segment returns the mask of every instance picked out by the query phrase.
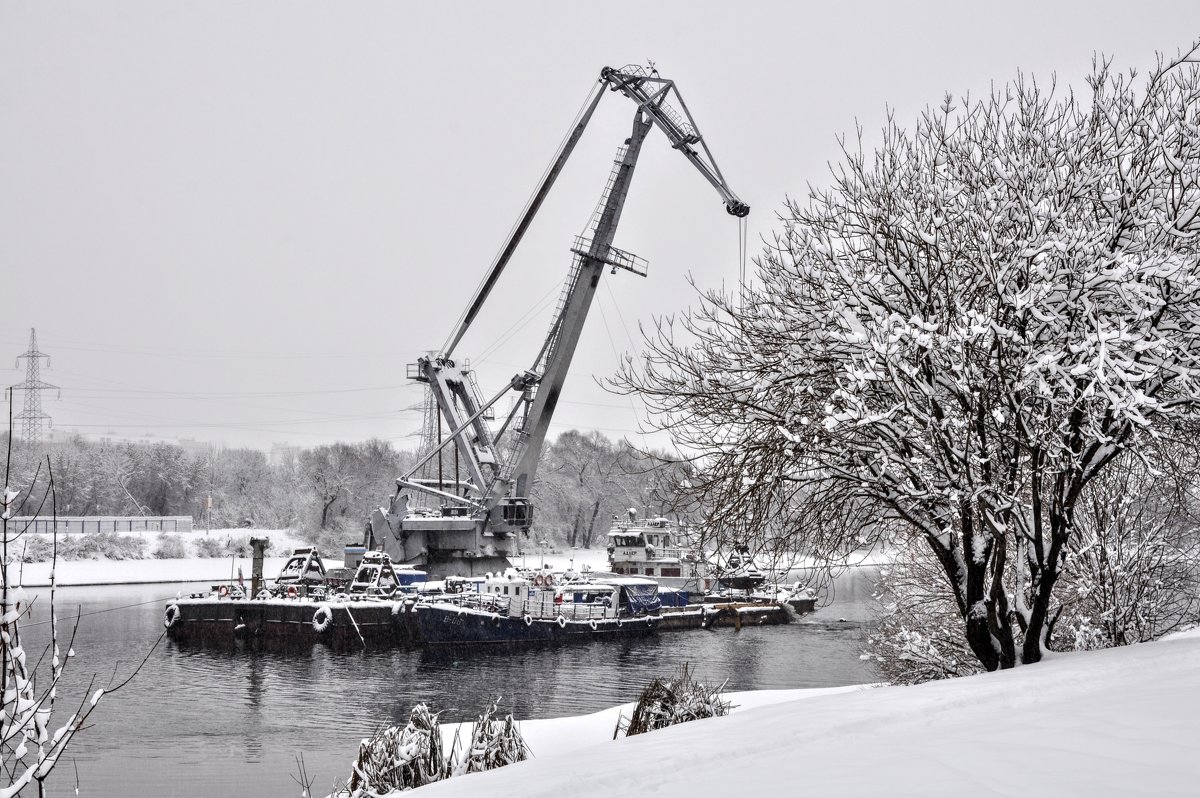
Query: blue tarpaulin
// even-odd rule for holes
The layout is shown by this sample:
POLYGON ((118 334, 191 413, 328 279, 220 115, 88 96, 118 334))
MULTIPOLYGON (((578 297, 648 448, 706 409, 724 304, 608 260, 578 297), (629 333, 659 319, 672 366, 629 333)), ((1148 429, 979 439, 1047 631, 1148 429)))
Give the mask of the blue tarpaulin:
POLYGON ((661 602, 658 595, 658 586, 654 584, 648 585, 631 585, 621 586, 627 601, 628 610, 631 615, 638 615, 658 611, 661 607, 661 602))

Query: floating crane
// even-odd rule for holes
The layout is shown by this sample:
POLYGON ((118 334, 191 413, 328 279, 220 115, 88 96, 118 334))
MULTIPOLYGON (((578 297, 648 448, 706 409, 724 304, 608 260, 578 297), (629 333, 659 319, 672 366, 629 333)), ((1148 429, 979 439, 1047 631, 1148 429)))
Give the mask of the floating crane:
POLYGON ((451 433, 399 479, 389 505, 373 512, 366 533, 365 547, 386 551, 394 561, 423 566, 434 577, 450 574, 473 575, 503 570, 518 551, 520 536, 529 534, 533 511, 529 498, 545 438, 598 283, 605 269, 623 269, 645 277, 647 262, 612 246, 639 153, 650 130, 657 127, 719 193, 729 215, 746 217, 750 208, 730 190, 673 81, 661 78, 653 67, 604 68, 591 97, 462 317, 441 350, 410 365, 407 377, 426 383, 451 433), (571 249, 575 257, 548 335, 529 369, 516 375, 490 399, 482 400, 468 364, 453 357, 456 347, 480 311, 590 121, 606 89, 624 95, 636 104, 631 134, 617 152, 610 178, 585 234, 576 238, 571 249), (423 466, 453 444, 466 478, 449 486, 440 478, 432 484, 415 476, 423 466), (493 434, 487 422, 495 405, 512 391, 520 395, 498 433, 493 434), (409 507, 412 493, 422 493, 441 502, 439 513, 409 507))

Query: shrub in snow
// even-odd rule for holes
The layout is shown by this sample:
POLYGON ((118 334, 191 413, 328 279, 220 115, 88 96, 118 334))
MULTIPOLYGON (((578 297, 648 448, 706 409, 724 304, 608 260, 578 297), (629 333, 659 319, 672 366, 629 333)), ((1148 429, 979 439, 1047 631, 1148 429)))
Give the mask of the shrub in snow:
POLYGON ((145 555, 145 542, 142 538, 109 532, 90 532, 66 535, 53 540, 51 536, 39 535, 22 535, 20 557, 25 562, 46 562, 55 557, 64 560, 104 559, 119 560, 143 559, 145 555))
POLYGON ((153 554, 154 558, 159 559, 182 559, 187 557, 187 553, 185 543, 180 535, 174 535, 162 534, 158 536, 157 545, 153 554))
POLYGON ((364 798, 393 791, 413 789, 445 778, 449 774, 437 713, 431 712, 425 704, 419 704, 411 710, 409 722, 405 727, 386 727, 376 732, 372 737, 362 741, 347 790, 341 794, 352 798, 364 798))
POLYGON ((880 567, 875 586, 877 599, 876 624, 869 634, 865 658, 874 661, 883 679, 894 684, 912 684, 938 679, 968 675, 981 671, 983 667, 972 653, 961 633, 961 621, 956 610, 953 595, 938 567, 914 549, 919 543, 912 542, 893 551, 890 561, 880 567))
POLYGON ((244 557, 249 556, 252 550, 249 542, 250 536, 217 535, 199 537, 195 540, 194 544, 197 556, 204 558, 217 558, 233 556, 244 557))
POLYGON ((468 747, 463 751, 461 760, 451 766, 452 776, 494 769, 525 760, 529 757, 529 750, 511 714, 502 719, 495 719, 498 706, 498 700, 487 707, 475 722, 468 747))
POLYGON ((686 663, 675 678, 666 680, 656 679, 642 692, 629 719, 620 715, 614 734, 614 739, 622 735, 629 736, 643 733, 697 719, 727 715, 733 704, 723 699, 724 683, 714 688, 709 688, 692 679, 686 663))
MULTIPOLYGON (((1200 507, 1190 489, 1200 457, 1189 448, 1165 440, 1155 444, 1159 461, 1173 464, 1170 469, 1152 470, 1141 459, 1129 457, 1086 486, 1076 520, 1076 530, 1063 563, 1059 591, 1061 600, 1049 640, 1056 650, 1096 649, 1152 640, 1200 621, 1200 534, 1194 519, 1200 507)), ((876 661, 883 677, 894 683, 911 683, 972 673, 982 668, 961 637, 953 594, 939 569, 917 550, 918 541, 909 541, 882 570, 876 584, 880 605, 878 624, 869 637, 867 658, 876 661)))
POLYGON ((1141 457, 1155 465, 1158 441, 1190 433, 1200 409, 1200 116, 1200 47, 1195 46, 1140 77, 1096 61, 1084 91, 1065 92, 1023 76, 979 100, 949 98, 908 127, 890 119, 874 153, 847 144, 828 188, 813 187, 806 202, 790 202, 781 213, 781 227, 758 261, 757 282, 732 296, 712 290, 681 320, 661 320, 648 335, 642 361, 626 363, 616 387, 642 394, 649 423, 669 432, 697 469, 688 479, 690 497, 709 510, 705 526, 751 544, 782 527, 797 549, 819 557, 878 542, 897 529, 941 572, 965 646, 988 671, 1040 660, 1074 598, 1063 580, 1069 557, 1087 546, 1080 524, 1089 485, 1141 457))
POLYGON ((511 715, 496 720, 498 701, 485 708, 474 725, 469 743, 459 759, 457 734, 449 751, 445 750, 437 713, 432 712, 424 703, 411 709, 409 723, 404 727, 385 727, 361 743, 348 786, 334 795, 338 798, 366 798, 419 787, 454 776, 497 768, 529 758, 529 751, 511 715))

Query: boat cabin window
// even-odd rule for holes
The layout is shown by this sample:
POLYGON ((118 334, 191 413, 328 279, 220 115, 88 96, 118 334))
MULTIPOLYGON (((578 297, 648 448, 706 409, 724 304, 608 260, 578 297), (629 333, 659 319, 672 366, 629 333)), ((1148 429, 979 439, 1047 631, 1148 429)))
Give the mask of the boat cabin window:
POLYGON ((640 547, 646 545, 645 539, 642 533, 630 533, 628 534, 613 534, 612 538, 614 545, 624 547, 640 547))

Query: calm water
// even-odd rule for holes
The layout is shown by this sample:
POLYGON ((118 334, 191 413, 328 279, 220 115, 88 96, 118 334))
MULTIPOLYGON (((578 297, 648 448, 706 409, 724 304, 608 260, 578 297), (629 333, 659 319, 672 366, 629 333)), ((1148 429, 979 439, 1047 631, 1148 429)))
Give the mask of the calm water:
MULTIPOLYGON (((50 782, 52 796, 73 796, 77 766, 80 796, 298 796, 296 759, 301 756, 319 796, 347 777, 360 740, 382 725, 406 722, 411 705, 423 701, 443 711, 443 722, 470 719, 495 696, 519 718, 543 718, 588 713, 631 700, 656 676, 671 675, 684 662, 706 683, 727 682, 730 690, 832 686, 872 681, 876 675, 860 658, 864 623, 869 620, 870 586, 865 575, 855 574, 839 579, 835 604, 789 626, 680 632, 624 643, 601 643, 454 658, 400 648, 368 652, 334 652, 322 644, 279 654, 238 647, 218 651, 162 641, 136 679, 121 691, 105 698, 92 716, 92 726, 76 737, 50 782)), ((93 674, 102 686, 115 671, 123 678, 161 635, 165 600, 175 596, 176 586, 140 586, 59 590, 59 617, 83 611, 67 688, 61 691, 56 719, 62 723, 71 700, 78 701, 93 674)), ((27 627, 27 648, 34 649, 31 638, 46 627, 27 627)), ((38 606, 35 621, 45 617, 46 607, 38 606)))

